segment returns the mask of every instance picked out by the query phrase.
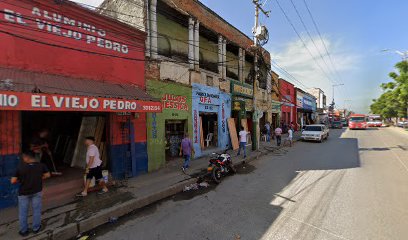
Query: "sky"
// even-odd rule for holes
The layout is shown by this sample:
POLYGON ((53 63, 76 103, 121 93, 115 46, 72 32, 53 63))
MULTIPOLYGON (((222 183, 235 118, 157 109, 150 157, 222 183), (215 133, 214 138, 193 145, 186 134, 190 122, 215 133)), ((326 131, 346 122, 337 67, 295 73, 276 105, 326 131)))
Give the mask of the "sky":
MULTIPOLYGON (((404 51, 408 50, 408 33, 405 26, 406 13, 408 12, 408 0, 402 0, 268 0, 260 0, 264 5, 264 9, 270 11, 270 18, 261 15, 260 22, 269 29, 269 42, 264 46, 271 54, 273 64, 272 69, 285 79, 290 81, 303 90, 315 87, 321 88, 327 96, 328 103, 332 101, 333 95, 333 85, 341 85, 335 87, 334 97, 337 107, 341 108, 345 107, 359 113, 368 113, 370 103, 382 93, 379 84, 390 81, 388 73, 394 70, 394 65, 401 60, 400 56, 392 51, 397 50, 404 51), (319 31, 319 35, 306 7, 308 6, 319 31), (296 11, 297 10, 305 25, 303 25, 296 11), (383 53, 382 49, 391 49, 383 53), (281 9, 286 13, 287 19, 281 9)), ((223 18, 250 37, 254 23, 254 6, 251 0, 200 0, 223 18)), ((103 0, 74 0, 95 6, 99 5, 103 0)))

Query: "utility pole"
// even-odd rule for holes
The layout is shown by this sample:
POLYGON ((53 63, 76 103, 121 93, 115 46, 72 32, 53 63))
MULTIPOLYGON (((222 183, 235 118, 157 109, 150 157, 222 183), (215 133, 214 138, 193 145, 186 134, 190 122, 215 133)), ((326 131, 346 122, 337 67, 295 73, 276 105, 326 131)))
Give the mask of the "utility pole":
POLYGON ((253 38, 254 44, 255 55, 254 58, 254 68, 255 74, 253 84, 253 134, 252 149, 255 150, 259 149, 258 138, 258 126, 259 122, 257 104, 257 100, 256 96, 257 92, 257 84, 259 76, 258 60, 259 44, 258 45, 259 39, 259 34, 257 34, 257 32, 259 28, 259 13, 260 11, 268 17, 269 17, 269 12, 264 10, 260 4, 259 5, 259 0, 253 0, 253 4, 255 5, 255 24, 253 29, 254 39, 253 38))

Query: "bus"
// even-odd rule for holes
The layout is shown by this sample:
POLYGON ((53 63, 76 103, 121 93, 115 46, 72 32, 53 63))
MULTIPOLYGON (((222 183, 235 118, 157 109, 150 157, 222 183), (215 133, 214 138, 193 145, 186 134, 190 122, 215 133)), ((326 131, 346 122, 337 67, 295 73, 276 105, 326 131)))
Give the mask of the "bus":
POLYGON ((368 124, 367 122, 368 127, 381 127, 382 125, 382 119, 380 115, 368 115, 368 124))
POLYGON ((349 123, 348 125, 350 130, 357 129, 366 129, 368 125, 367 124, 367 119, 366 115, 362 114, 353 114, 349 116, 349 123))

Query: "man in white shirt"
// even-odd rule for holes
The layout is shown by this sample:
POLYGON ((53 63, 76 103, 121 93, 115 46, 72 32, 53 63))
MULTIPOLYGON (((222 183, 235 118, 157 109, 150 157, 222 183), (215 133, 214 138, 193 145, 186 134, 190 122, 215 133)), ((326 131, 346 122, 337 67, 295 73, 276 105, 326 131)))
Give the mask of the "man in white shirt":
POLYGON ((293 141, 293 128, 290 127, 288 131, 288 139, 290 146, 291 147, 292 147, 293 141))
POLYGON ((95 181, 98 181, 100 186, 102 187, 102 190, 97 194, 103 194, 109 191, 108 190, 108 189, 103 178, 101 164, 102 164, 98 147, 95 144, 95 138, 91 136, 90 137, 86 137, 85 142, 86 147, 87 145, 86 162, 86 172, 85 170, 86 178, 86 183, 83 191, 76 196, 84 197, 87 196, 88 189, 90 185, 92 178, 96 177, 95 178, 95 181))
POLYGON ((244 153, 244 158, 246 158, 246 150, 247 136, 248 132, 245 131, 244 127, 241 127, 241 131, 239 133, 240 142, 239 146, 239 150, 237 156, 239 156, 241 151, 242 148, 244 153))

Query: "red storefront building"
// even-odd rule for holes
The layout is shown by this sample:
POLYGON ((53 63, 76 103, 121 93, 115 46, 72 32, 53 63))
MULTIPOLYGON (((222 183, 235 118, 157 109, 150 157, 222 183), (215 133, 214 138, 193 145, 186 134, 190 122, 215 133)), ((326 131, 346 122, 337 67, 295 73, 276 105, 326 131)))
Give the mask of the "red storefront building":
POLYGON ((30 139, 43 128, 49 132, 48 140, 56 168, 62 172, 62 176, 51 178, 46 184, 44 199, 59 201, 56 197, 63 198, 63 194, 73 194, 81 188, 86 149, 83 145, 83 137, 90 135, 95 136, 102 157, 104 169, 108 169, 114 178, 132 177, 147 170, 146 121, 146 112, 161 112, 161 105, 159 101, 146 94, 144 70, 145 33, 68 1, 40 0, 5 0, 0 2, 0 178, 0 208, 15 204, 16 188, 7 183, 19 164, 19 154, 30 146, 30 139), (66 184, 65 188, 58 184, 66 184))
POLYGON ((297 130, 296 121, 296 104, 295 93, 295 89, 293 84, 281 78, 279 80, 280 96, 280 100, 282 104, 281 107, 281 124, 286 124, 288 127, 292 122, 295 126, 295 130, 297 130))

